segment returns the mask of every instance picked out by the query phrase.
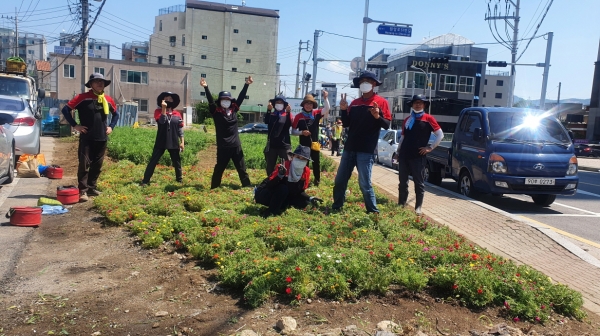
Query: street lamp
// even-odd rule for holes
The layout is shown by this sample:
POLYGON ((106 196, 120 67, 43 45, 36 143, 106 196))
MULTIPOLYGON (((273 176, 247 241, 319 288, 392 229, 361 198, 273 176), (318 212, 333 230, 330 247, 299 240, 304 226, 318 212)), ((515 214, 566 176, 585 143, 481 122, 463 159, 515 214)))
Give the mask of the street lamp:
MULTIPOLYGON (((427 79, 427 84, 429 87, 429 103, 430 101, 429 108, 429 114, 431 114, 432 98, 432 88, 431 73, 427 72, 424 71, 424 70, 413 65, 411 65, 410 69, 418 70, 425 74, 427 79)), ((426 88, 424 88, 424 94, 426 94, 426 88)), ((413 90, 414 88, 414 80, 413 82, 413 90)))
POLYGON ((261 109, 263 105, 264 104, 257 104, 257 105, 259 108, 259 122, 261 119, 261 113, 262 113, 261 109))

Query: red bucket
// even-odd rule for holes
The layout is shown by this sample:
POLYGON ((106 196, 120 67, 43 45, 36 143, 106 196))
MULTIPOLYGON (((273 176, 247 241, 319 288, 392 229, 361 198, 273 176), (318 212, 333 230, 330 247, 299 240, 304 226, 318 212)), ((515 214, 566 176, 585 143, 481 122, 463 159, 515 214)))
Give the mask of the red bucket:
POLYGON ((42 220, 42 207, 26 207, 12 207, 6 215, 7 218, 10 218, 10 223, 11 225, 27 227, 36 227, 40 225, 42 220))
POLYGON ((63 168, 56 166, 52 166, 47 168, 45 174, 47 178, 54 179, 62 179, 63 175, 63 168))
POLYGON ((67 186, 69 187, 58 187, 57 190, 57 200, 61 202, 63 205, 70 204, 74 204, 79 202, 79 190, 77 187, 71 186, 67 186))

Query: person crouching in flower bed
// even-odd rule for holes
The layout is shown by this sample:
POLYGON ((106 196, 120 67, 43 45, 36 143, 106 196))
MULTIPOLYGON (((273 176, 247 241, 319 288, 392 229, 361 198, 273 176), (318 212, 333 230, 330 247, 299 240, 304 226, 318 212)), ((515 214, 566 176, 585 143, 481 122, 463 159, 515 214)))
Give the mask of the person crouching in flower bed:
POLYGON ((311 203, 315 205, 322 202, 322 199, 308 195, 304 192, 308 187, 310 179, 310 170, 307 165, 310 160, 311 151, 309 147, 299 145, 293 153, 289 151, 290 161, 286 161, 282 164, 277 164, 272 174, 261 183, 255 190, 255 202, 269 207, 261 213, 265 217, 272 215, 280 215, 287 207, 292 206, 298 208, 304 208, 311 203))
POLYGON ((183 119, 180 113, 174 110, 180 103, 180 99, 178 95, 170 92, 162 92, 157 99, 157 104, 161 107, 155 110, 154 116, 158 124, 157 134, 153 151, 150 161, 145 171, 141 185, 144 186, 150 183, 151 178, 157 165, 165 150, 168 150, 175 170, 176 182, 182 182, 182 174, 181 153, 184 149, 183 119))

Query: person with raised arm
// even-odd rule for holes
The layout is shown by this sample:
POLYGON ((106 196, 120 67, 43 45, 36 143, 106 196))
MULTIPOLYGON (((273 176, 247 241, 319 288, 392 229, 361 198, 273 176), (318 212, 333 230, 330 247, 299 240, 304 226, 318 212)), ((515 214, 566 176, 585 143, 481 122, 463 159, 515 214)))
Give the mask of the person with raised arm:
POLYGON ((275 167, 278 157, 285 161, 289 160, 287 153, 291 150, 290 128, 292 123, 291 116, 291 107, 287 102, 284 96, 279 95, 270 100, 267 108, 267 112, 264 117, 264 121, 268 126, 267 143, 264 150, 266 165, 266 174, 270 175, 275 167))

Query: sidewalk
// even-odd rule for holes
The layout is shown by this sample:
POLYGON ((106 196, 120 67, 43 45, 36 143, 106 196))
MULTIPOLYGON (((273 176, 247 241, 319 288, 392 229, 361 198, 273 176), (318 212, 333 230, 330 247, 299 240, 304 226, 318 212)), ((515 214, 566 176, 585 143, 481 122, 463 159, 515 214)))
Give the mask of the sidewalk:
POLYGON ((600 170, 600 158, 586 158, 579 157, 577 158, 578 162, 580 171, 581 170, 599 172, 600 170))
MULTIPOLYGON (((600 262, 576 246, 572 245, 557 234, 547 228, 531 224, 509 215, 490 210, 487 205, 479 202, 473 202, 453 192, 427 184, 423 210, 425 215, 463 235, 468 239, 492 252, 520 263, 529 265, 549 276, 555 281, 566 284, 582 293, 584 300, 584 308, 600 315, 600 262), (581 259, 585 258, 599 266, 595 266, 581 259)), ((398 193, 398 174, 390 169, 375 165, 372 172, 372 184, 396 197, 398 193)), ((410 180, 409 204, 414 207, 414 186, 410 180)), ((323 154, 339 162, 340 158, 323 154)))
MULTIPOLYGON (((0 284, 13 274, 18 260, 35 229, 28 227, 24 227, 10 226, 9 220, 4 216, 11 207, 20 206, 36 206, 39 198, 46 195, 50 181, 46 178, 16 178, 11 184, 2 186, 0 190, 0 245, 3 253, 0 253, 0 284)), ((44 155, 47 163, 51 165, 53 157, 55 138, 49 137, 41 137, 41 151, 44 155)))

